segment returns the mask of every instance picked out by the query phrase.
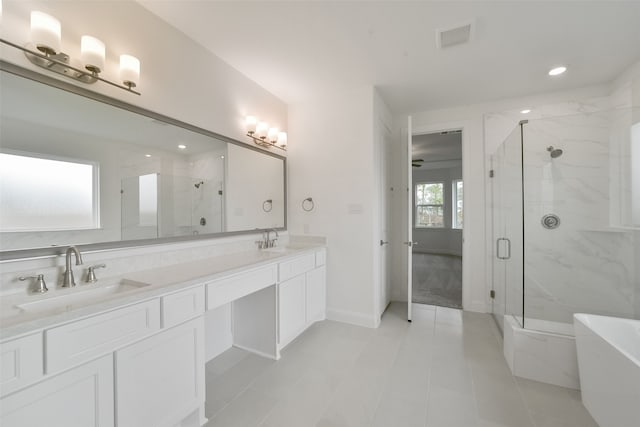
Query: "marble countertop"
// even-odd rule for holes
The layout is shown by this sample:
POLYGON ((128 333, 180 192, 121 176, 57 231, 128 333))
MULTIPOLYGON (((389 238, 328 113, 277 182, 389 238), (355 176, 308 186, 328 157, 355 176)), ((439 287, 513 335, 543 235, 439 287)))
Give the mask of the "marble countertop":
POLYGON ((127 274, 123 276, 106 278, 94 284, 84 284, 68 289, 52 289, 43 295, 27 295, 23 293, 0 297, 0 342, 37 332, 54 326, 92 316, 100 313, 158 297, 162 295, 278 262, 309 252, 313 252, 326 246, 319 244, 311 244, 302 246, 290 246, 279 248, 241 252, 127 274), (21 308, 22 305, 36 303, 44 301, 44 309, 30 310, 21 308), (56 304, 50 310, 45 304, 54 298, 61 300, 73 300, 68 303, 56 304), (108 293, 109 289, 124 283, 127 290, 117 293, 108 293))

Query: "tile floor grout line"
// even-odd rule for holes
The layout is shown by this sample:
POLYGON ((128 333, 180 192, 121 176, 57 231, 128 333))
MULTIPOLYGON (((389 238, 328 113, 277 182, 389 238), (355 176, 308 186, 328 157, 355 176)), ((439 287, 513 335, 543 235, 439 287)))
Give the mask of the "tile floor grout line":
MULTIPOLYGON (((430 355, 431 359, 429 362, 428 374, 427 391, 427 398, 425 403, 426 409, 426 413, 424 423, 424 427, 428 427, 429 413, 429 401, 431 393, 431 385, 433 366, 433 350, 434 349, 430 348, 430 355)), ((435 319, 437 310, 433 310, 433 315, 431 331, 431 338, 435 340, 435 333, 436 323, 435 319)), ((431 343, 431 347, 433 347, 433 343, 431 343)))
MULTIPOLYGON (((390 305, 380 334, 362 327, 354 330, 319 324, 318 334, 310 335, 290 358, 284 357, 276 363, 283 363, 283 379, 279 370, 272 375, 284 397, 275 398, 256 388, 257 382, 273 371, 275 364, 251 363, 254 378, 236 367, 227 380, 238 385, 239 392, 228 402, 213 402, 212 409, 219 403, 225 404, 209 419, 208 427, 225 419, 232 423, 249 415, 259 426, 266 427, 276 408, 284 409, 283 427, 291 425, 286 415, 290 413, 299 416, 304 425, 344 426, 345 420, 362 420, 352 427, 370 427, 380 421, 379 414, 392 420, 409 417, 420 427, 435 427, 438 418, 451 419, 445 407, 430 405, 439 403, 437 383, 433 381, 441 364, 450 359, 461 363, 468 378, 457 393, 442 395, 443 401, 459 408, 457 395, 467 408, 463 418, 468 420, 466 425, 479 427, 501 421, 509 425, 538 427, 562 418, 570 426, 583 427, 581 415, 588 416, 588 412, 572 393, 551 385, 541 389, 512 375, 501 352, 503 342, 498 330, 488 314, 480 316, 440 307, 422 313, 407 327, 405 306, 390 305), (401 381, 393 382, 404 365, 426 376, 426 391, 422 378, 413 388, 401 381), (245 409, 228 408, 250 389, 259 404, 251 414, 245 414, 245 409), (336 333, 348 340, 338 352, 322 350, 332 343, 336 333), (302 393, 305 406, 294 405, 297 400, 284 398, 302 393), (398 405, 393 397, 385 407, 385 395, 393 396, 392 390, 397 390, 398 405), (551 393, 558 398, 540 400, 537 393, 551 393), (363 386, 372 392, 357 399, 363 386), (506 390, 508 394, 490 393, 495 387, 506 390), (419 394, 426 397, 419 400, 411 398, 419 394), (413 402, 410 407, 400 401, 413 402), (556 407, 566 413, 558 415, 556 407), (306 380, 310 386, 300 386, 306 380), (348 398, 355 392, 354 401, 348 398), (555 411, 547 413, 546 407, 555 411)), ((455 362, 451 368, 459 371, 455 362)))

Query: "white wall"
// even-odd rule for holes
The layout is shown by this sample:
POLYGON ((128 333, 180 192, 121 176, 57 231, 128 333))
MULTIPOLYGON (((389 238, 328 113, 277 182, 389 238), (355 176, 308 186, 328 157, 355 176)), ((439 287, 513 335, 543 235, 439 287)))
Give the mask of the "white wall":
POLYGON ((226 231, 232 231, 245 230, 253 228, 278 228, 283 226, 284 210, 284 195, 282 178, 284 171, 284 164, 281 159, 268 156, 230 144, 227 150, 226 199, 226 231), (262 205, 267 200, 272 200, 270 212, 268 204, 262 205))
POLYGON ((418 243, 413 248, 413 252, 444 254, 462 256, 462 229, 452 229, 453 202, 452 198, 453 194, 452 188, 452 184, 454 180, 462 179, 462 161, 457 161, 455 166, 447 167, 430 168, 429 163, 423 163, 424 166, 418 169, 413 169, 412 175, 413 179, 413 187, 412 192, 415 207, 415 185, 419 183, 432 182, 442 182, 444 186, 444 228, 419 228, 413 227, 413 241, 418 243))
POLYGON ((328 318, 369 326, 377 324, 374 306, 374 269, 377 264, 374 253, 376 196, 373 135, 373 91, 371 87, 364 86, 334 93, 326 93, 316 98, 289 106, 290 143, 289 148, 289 232, 295 234, 324 235, 328 240, 327 267, 328 297, 328 318), (310 212, 303 211, 301 204, 306 197, 312 197, 316 208, 310 212))

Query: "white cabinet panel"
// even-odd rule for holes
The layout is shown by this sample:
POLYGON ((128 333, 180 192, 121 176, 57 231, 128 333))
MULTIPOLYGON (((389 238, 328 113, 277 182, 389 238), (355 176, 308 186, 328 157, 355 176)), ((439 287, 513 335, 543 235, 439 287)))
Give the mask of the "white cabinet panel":
POLYGON ((323 266, 306 273, 306 320, 308 325, 316 321, 325 319, 326 303, 326 280, 325 267, 323 266))
POLYGON ((173 426, 203 404, 205 399, 204 372, 204 326, 201 317, 162 332, 116 352, 116 415, 118 427, 132 427, 151 426, 156 427, 173 426))
POLYGON ((43 340, 41 332, 31 335, 1 343, 0 346, 0 396, 3 396, 38 380, 44 375, 43 368, 43 340))
POLYGON ((191 288, 162 297, 162 327, 169 328, 182 322, 198 316, 204 313, 205 309, 205 290, 203 285, 197 287, 191 288))
POLYGON ((285 346, 301 332, 303 331, 306 325, 306 320, 305 285, 306 283, 304 274, 279 284, 279 342, 281 347, 285 346))
POLYGON ((109 355, 58 375, 54 376, 32 386, 3 398, 0 402, 0 425, 7 427, 47 426, 52 427, 114 427, 113 356, 109 355))
POLYGON ((79 364, 92 358, 111 352, 117 348, 139 339, 160 329, 160 307, 158 298, 150 301, 144 302, 81 320, 45 331, 46 345, 45 357, 46 363, 46 373, 50 374, 79 364))
POLYGON ((288 261, 281 262, 279 265, 279 281, 282 282, 311 270, 315 267, 315 254, 311 253, 293 259, 288 261))
POLYGON ((215 308, 245 296, 276 283, 276 265, 272 265, 244 273, 239 274, 227 279, 218 280, 207 285, 207 310, 211 310, 215 308))
POLYGON ((317 267, 322 266, 326 264, 326 250, 323 249, 315 253, 315 266, 317 267))

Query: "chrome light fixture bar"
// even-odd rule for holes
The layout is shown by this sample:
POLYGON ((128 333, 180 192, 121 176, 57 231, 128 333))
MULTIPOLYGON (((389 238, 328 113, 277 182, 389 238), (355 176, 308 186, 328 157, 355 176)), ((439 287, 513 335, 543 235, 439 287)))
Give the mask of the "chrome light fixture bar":
POLYGON ((134 90, 135 83, 131 82, 121 85, 100 77, 97 71, 82 70, 69 64, 70 56, 62 52, 56 53, 47 50, 43 53, 24 47, 0 38, 0 42, 7 45, 23 51, 28 60, 35 65, 84 83, 91 84, 100 81, 138 95, 142 94, 134 90))
POLYGON ((269 128, 267 122, 258 122, 254 116, 246 116, 247 136, 253 139, 254 143, 262 147, 269 148, 274 147, 284 151, 287 151, 287 132, 281 132, 276 128, 269 128))
POLYGON ((86 84, 91 84, 100 81, 138 95, 141 94, 134 90, 139 80, 140 72, 140 63, 138 59, 130 55, 120 55, 120 74, 121 84, 115 83, 99 76, 105 67, 106 46, 102 41, 92 36, 86 35, 81 36, 81 52, 80 56, 81 68, 71 65, 71 58, 62 51, 62 27, 60 21, 54 17, 39 11, 31 11, 31 37, 32 43, 22 46, 1 38, 0 42, 22 51, 31 63, 45 69, 86 84))
POLYGON ((140 93, 132 89, 137 85, 132 82, 120 85, 109 80, 101 78, 96 71, 82 70, 69 64, 69 55, 62 52, 52 54, 50 53, 41 53, 16 44, 0 38, 0 42, 23 51, 29 62, 38 66, 86 84, 91 84, 100 81, 135 94, 140 96, 140 93))

